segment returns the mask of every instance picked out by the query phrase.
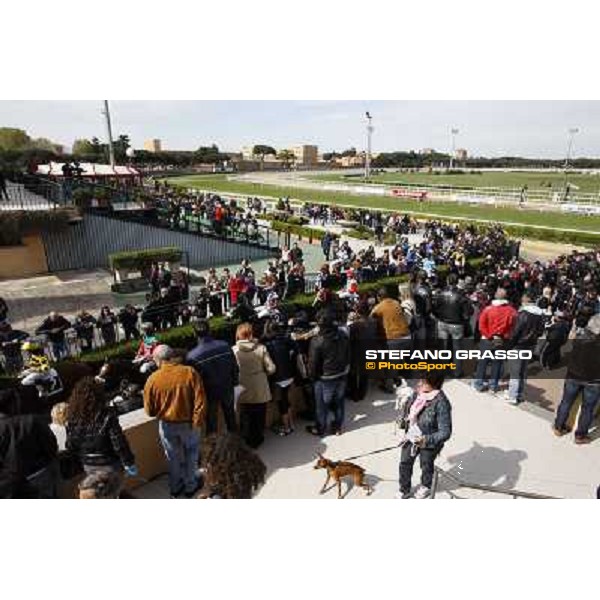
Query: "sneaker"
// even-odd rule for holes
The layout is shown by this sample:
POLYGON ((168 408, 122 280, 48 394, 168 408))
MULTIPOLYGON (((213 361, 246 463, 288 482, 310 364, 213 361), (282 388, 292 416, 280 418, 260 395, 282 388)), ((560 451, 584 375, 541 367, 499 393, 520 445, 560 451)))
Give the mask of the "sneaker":
POLYGON ((306 430, 309 434, 320 437, 323 437, 323 432, 319 431, 317 427, 313 425, 309 426, 306 426, 306 430))
POLYGON ((172 499, 179 499, 182 494, 184 490, 184 489, 182 486, 178 491, 174 492, 171 491, 169 496, 171 500, 172 499))
POLYGON ((560 437, 566 435, 568 432, 569 434, 568 430, 562 429, 560 429, 555 426, 553 426, 552 429, 553 433, 558 437, 560 437))
POLYGON ((425 499, 429 497, 431 492, 430 488, 421 485, 419 487, 415 493, 415 498, 418 499, 425 499))
POLYGON ((411 497, 411 493, 409 492, 403 492, 399 491, 395 494, 394 498, 400 500, 410 499, 411 497))
POLYGON ((192 491, 186 491, 185 490, 184 495, 187 499, 191 499, 197 495, 199 491, 203 488, 204 484, 203 480, 201 478, 197 483, 195 487, 192 491))
POLYGON ((482 393, 486 391, 487 391, 488 387, 487 384, 477 385, 474 383, 473 382, 472 387, 473 389, 478 392, 482 393))
POLYGON ((582 445, 591 443, 592 439, 587 435, 582 436, 578 436, 576 435, 574 439, 575 444, 582 445))
POLYGON ((517 406, 523 401, 516 398, 511 398, 509 397, 507 401, 509 405, 516 406, 517 406))

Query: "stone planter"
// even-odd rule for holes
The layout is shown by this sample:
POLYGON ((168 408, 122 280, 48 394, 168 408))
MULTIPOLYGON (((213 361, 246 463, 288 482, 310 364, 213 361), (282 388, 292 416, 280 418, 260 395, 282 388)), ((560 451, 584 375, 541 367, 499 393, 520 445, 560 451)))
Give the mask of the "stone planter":
POLYGON ((118 283, 122 283, 128 279, 131 272, 131 270, 126 268, 115 268, 115 278, 118 283))

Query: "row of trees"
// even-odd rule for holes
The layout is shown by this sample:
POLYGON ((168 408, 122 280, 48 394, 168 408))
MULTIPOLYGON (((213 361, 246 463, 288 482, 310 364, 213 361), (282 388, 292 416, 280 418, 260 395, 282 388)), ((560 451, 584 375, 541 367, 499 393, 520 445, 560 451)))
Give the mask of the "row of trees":
POLYGON ((40 150, 42 151, 55 152, 61 150, 60 146, 45 138, 31 138, 23 129, 4 127, 0 127, 0 151, 5 152, 20 152, 40 150))

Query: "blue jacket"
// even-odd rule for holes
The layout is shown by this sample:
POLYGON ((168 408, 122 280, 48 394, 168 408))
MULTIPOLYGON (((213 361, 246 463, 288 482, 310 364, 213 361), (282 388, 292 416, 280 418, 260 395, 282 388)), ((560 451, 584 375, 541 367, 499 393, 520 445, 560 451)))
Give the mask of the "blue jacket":
POLYGON ((206 393, 208 398, 215 398, 222 394, 231 394, 235 385, 239 382, 239 370, 237 362, 231 348, 227 342, 207 336, 199 341, 198 345, 187 354, 186 363, 196 369, 202 378, 206 393))

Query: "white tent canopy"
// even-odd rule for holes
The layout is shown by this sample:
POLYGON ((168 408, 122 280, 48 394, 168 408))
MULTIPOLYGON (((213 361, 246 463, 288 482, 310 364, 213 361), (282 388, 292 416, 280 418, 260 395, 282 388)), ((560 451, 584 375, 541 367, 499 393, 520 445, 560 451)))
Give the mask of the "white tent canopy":
MULTIPOLYGON (((130 166, 118 165, 112 167, 108 164, 83 163, 79 163, 79 167, 82 171, 80 176, 85 177, 123 177, 140 176, 141 174, 138 170, 130 166)), ((37 170, 37 174, 41 175, 57 177, 63 177, 63 173, 62 168, 65 163, 51 162, 48 164, 42 165, 38 165, 37 170)))

